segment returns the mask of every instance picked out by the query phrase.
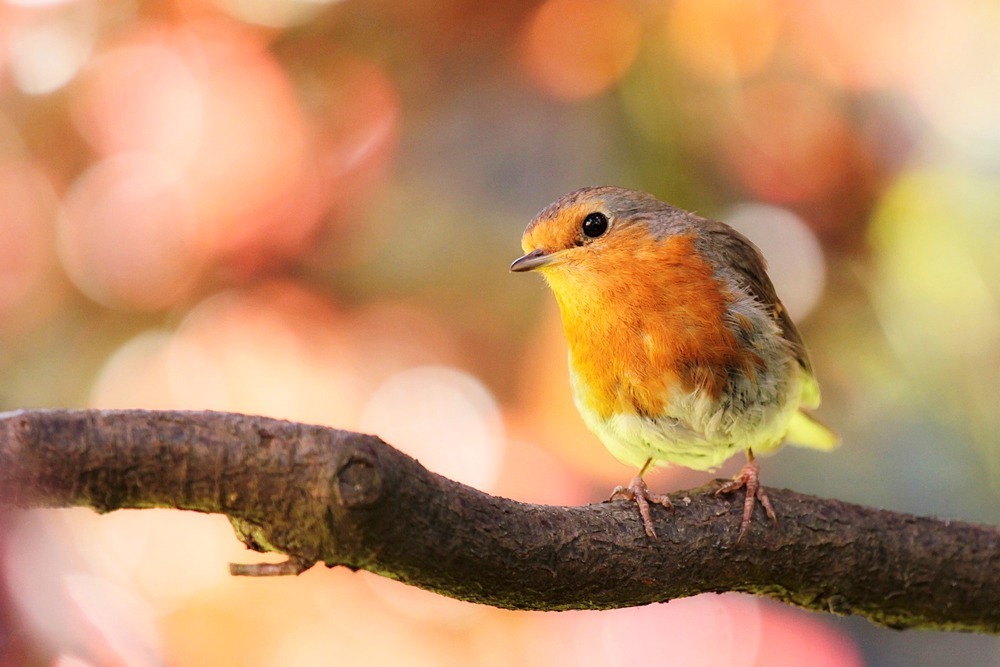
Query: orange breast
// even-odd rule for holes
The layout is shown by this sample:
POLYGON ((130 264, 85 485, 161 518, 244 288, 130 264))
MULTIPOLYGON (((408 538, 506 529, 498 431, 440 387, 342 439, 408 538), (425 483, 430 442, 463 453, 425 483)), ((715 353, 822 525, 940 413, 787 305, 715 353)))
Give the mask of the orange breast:
POLYGON ((553 288, 561 310, 573 366, 585 389, 584 399, 588 407, 603 418, 619 413, 657 416, 664 413, 670 390, 677 387, 687 392, 706 392, 709 397, 717 399, 725 388, 732 368, 752 374, 760 359, 739 349, 735 335, 724 325, 729 294, 722 292, 709 266, 694 253, 693 236, 675 236, 659 241, 638 225, 619 235, 615 244, 581 256, 579 262, 546 275, 553 288))

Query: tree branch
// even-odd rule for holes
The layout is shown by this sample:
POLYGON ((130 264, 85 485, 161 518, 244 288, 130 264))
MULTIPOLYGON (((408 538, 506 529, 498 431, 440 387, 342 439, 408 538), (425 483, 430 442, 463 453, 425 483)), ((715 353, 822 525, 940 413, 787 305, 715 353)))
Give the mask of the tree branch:
POLYGON ((292 574, 319 562, 367 570, 452 597, 506 608, 543 610, 600 609, 640 605, 708 592, 741 591, 767 596, 815 611, 860 615, 885 626, 1000 633, 1000 528, 913 516, 768 488, 780 522, 754 521, 744 541, 735 547, 741 498, 715 498, 716 483, 671 495, 677 514, 654 507, 659 540, 647 539, 632 503, 609 502, 583 507, 541 506, 490 496, 435 474, 374 436, 227 412, 83 411, 23 411, 0 414, 0 507, 90 507, 102 513, 123 508, 169 507, 228 515, 242 540, 253 549, 288 554, 287 564, 233 566, 234 574, 292 574))

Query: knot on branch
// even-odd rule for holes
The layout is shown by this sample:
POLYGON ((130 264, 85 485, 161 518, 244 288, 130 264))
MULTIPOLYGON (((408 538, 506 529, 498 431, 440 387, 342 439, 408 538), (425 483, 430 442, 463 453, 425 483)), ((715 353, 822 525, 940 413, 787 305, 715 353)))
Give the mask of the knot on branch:
POLYGON ((336 473, 334 487, 337 499, 345 509, 359 509, 371 506, 381 497, 383 485, 382 478, 377 471, 375 462, 368 453, 355 452, 339 467, 336 473))

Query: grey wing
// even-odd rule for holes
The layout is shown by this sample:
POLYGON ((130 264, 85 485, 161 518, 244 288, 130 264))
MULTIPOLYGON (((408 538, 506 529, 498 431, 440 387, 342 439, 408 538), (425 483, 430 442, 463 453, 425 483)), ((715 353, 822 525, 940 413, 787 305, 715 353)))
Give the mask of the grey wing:
POLYGON ((774 287, 766 271, 767 263, 760 250, 747 238, 724 223, 711 220, 703 220, 703 236, 712 249, 710 256, 722 257, 722 261, 715 270, 735 274, 727 276, 745 289, 761 304, 766 306, 780 329, 795 357, 810 379, 814 378, 813 367, 801 335, 777 295, 774 287))

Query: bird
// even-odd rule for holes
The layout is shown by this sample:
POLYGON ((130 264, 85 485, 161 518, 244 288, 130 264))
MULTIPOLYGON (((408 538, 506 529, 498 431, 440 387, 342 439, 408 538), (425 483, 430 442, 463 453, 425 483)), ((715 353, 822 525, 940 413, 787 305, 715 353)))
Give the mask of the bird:
POLYGON ((697 470, 713 470, 737 453, 745 452, 746 462, 738 474, 715 492, 722 495, 746 488, 737 545, 747 532, 757 501, 776 526, 777 516, 761 483, 757 455, 773 452, 786 442, 828 452, 839 444, 839 437, 811 411, 820 404, 820 388, 803 339, 775 292, 761 250, 732 227, 667 204, 649 193, 613 186, 596 186, 575 190, 547 206, 530 221, 522 236, 523 255, 510 264, 511 272, 539 271, 555 295, 568 345, 570 378, 574 402, 585 423, 616 459, 639 470, 628 484, 615 488, 610 499, 636 502, 646 535, 656 540, 650 502, 674 509, 667 495, 651 492, 642 477, 654 466, 678 465, 697 470))

